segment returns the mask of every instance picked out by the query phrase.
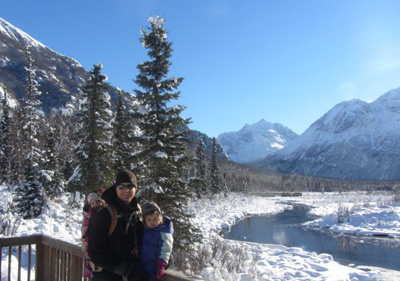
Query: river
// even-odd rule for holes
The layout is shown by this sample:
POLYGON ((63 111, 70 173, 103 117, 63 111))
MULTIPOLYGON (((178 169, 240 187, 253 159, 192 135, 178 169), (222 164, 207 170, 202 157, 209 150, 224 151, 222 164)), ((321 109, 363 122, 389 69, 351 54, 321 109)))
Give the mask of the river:
POLYGON ((302 205, 295 205, 292 210, 286 210, 279 214, 268 216, 256 216, 247 218, 232 226, 229 232, 224 232, 223 236, 228 239, 260 243, 284 245, 290 247, 300 247, 309 252, 324 253, 331 254, 335 260, 344 265, 366 265, 386 268, 388 269, 399 270, 400 266, 400 251, 399 242, 389 238, 374 238, 339 235, 304 228, 300 225, 305 222, 314 219, 308 215, 309 207, 302 205))

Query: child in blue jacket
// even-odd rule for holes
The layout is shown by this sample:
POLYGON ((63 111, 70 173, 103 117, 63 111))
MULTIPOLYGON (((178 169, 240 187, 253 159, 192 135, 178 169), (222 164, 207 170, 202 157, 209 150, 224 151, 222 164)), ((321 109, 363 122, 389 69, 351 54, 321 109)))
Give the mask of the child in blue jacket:
POLYGON ((142 215, 144 226, 145 226, 143 235, 142 244, 141 268, 149 275, 151 281, 158 280, 165 274, 165 270, 172 252, 173 242, 173 225, 171 219, 162 215, 161 211, 157 204, 153 202, 148 202, 142 206, 142 215))

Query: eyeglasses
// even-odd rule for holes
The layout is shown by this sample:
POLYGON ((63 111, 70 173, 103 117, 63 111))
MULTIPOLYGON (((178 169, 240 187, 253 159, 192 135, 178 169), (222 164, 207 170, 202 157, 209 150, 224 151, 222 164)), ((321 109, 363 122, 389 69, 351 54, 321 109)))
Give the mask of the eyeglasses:
POLYGON ((127 189, 131 190, 136 187, 134 186, 136 185, 131 184, 123 185, 125 184, 121 184, 117 186, 118 188, 122 190, 126 188, 129 188, 127 189))

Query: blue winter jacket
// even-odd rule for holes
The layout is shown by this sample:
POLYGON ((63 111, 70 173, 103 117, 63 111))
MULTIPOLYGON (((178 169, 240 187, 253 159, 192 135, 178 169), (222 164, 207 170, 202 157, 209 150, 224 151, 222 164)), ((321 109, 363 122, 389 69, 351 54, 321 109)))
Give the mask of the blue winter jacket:
POLYGON ((162 259, 168 263, 170 257, 172 252, 173 242, 173 225, 171 219, 163 215, 164 224, 154 228, 149 228, 145 227, 143 234, 142 243, 142 254, 140 264, 142 269, 150 276, 150 280, 152 281, 156 280, 156 264, 158 259, 162 259))

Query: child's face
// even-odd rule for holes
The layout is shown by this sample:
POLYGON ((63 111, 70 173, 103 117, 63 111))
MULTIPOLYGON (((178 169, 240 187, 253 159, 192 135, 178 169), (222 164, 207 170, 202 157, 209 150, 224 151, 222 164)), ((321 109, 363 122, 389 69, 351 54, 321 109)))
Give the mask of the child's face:
POLYGON ((92 199, 90 203, 91 207, 91 208, 100 207, 101 207, 105 204, 103 204, 103 200, 98 199, 96 200, 93 199, 93 201, 92 199))
POLYGON ((160 222, 161 223, 159 215, 156 211, 155 213, 151 214, 146 214, 145 217, 145 225, 149 228, 153 228, 159 226, 160 222))

